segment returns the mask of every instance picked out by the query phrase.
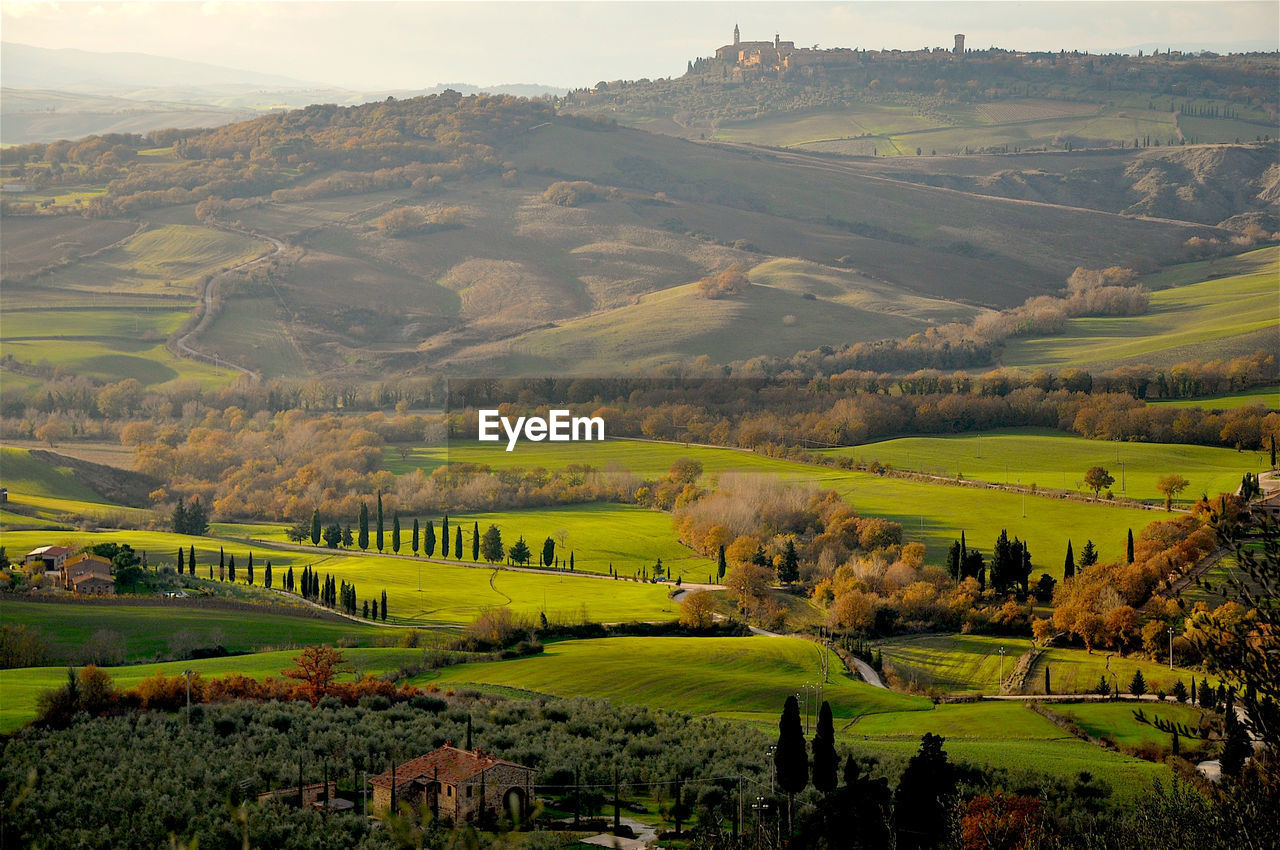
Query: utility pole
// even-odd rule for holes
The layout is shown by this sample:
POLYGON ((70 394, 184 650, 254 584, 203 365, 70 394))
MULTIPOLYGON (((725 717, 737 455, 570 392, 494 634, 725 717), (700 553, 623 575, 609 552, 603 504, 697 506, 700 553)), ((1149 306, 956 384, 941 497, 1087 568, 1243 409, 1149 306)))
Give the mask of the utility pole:
POLYGON ((775 758, 777 749, 776 745, 769 745, 768 749, 770 769, 770 779, 771 795, 776 793, 776 765, 775 758))
POLYGON ((1003 673, 1003 667, 1006 650, 1004 646, 1001 646, 998 651, 1000 656, 1000 687, 1003 691, 1004 678, 1003 673))
POLYGON ((1173 670, 1173 643, 1174 629, 1170 626, 1167 630, 1169 637, 1169 669, 1173 670))

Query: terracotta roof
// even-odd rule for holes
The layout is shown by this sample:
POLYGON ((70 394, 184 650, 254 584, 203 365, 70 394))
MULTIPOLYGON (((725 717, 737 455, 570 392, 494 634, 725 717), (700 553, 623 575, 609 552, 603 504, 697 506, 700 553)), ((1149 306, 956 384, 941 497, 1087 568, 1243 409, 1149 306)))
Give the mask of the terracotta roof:
POLYGON ((40 556, 57 557, 70 554, 72 550, 66 547, 51 545, 37 548, 28 553, 26 557, 40 556))
MULTIPOLYGON (((398 788, 418 779, 433 779, 437 777, 443 783, 454 785, 467 780, 494 766, 504 765, 523 770, 533 769, 502 760, 481 752, 472 752, 448 746, 444 746, 428 754, 397 766, 395 770, 395 783, 398 788)), ((369 779, 371 784, 390 788, 393 774, 389 771, 369 779)))
POLYGON ((77 575, 93 573, 102 576, 109 576, 111 572, 111 563, 94 556, 84 556, 77 559, 65 562, 63 569, 70 575, 77 575))
POLYGON ((91 581, 97 581, 107 583, 114 586, 115 583, 113 578, 94 573, 86 573, 77 575, 71 579, 71 583, 77 587, 84 583, 91 581))

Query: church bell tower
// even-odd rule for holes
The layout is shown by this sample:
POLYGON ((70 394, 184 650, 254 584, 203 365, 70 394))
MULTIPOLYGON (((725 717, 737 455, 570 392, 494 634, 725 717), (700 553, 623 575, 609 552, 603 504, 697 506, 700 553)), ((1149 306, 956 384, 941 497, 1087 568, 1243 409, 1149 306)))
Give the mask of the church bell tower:
POLYGON ((739 28, 737 24, 735 24, 733 35, 733 42, 734 46, 738 46, 740 43, 740 33, 739 28))

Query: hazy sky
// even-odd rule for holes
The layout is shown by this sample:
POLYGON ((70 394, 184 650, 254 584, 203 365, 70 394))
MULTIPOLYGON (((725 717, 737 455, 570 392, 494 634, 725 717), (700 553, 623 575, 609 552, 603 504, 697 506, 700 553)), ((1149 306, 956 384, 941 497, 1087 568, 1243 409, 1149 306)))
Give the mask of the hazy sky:
POLYGON ((0 0, 0 21, 4 40, 44 47, 137 52, 209 62, 357 89, 420 88, 447 82, 486 84, 529 82, 571 88, 607 79, 672 76, 684 73, 686 60, 707 55, 730 40, 734 23, 740 24, 744 40, 771 39, 776 31, 799 46, 882 48, 951 47, 953 33, 965 32, 969 48, 998 47, 1038 50, 1079 49, 1093 52, 1156 45, 1178 49, 1280 48, 1280 2, 881 2, 407 2, 15 2, 0 0))

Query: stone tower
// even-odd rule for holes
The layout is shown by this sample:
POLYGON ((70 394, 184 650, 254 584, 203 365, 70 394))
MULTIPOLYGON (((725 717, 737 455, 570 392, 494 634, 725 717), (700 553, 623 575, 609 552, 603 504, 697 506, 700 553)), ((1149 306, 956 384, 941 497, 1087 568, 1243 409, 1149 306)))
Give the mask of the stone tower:
POLYGON ((733 42, 734 46, 738 46, 740 43, 740 33, 739 28, 737 24, 735 24, 733 35, 733 42))
POLYGON ((954 39, 954 46, 953 53, 957 56, 964 56, 964 41, 965 37, 964 34, 955 34, 954 39))

